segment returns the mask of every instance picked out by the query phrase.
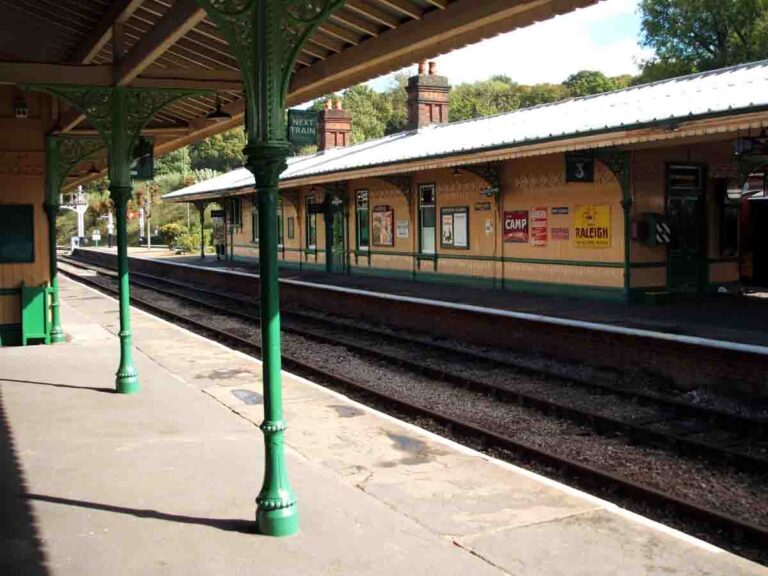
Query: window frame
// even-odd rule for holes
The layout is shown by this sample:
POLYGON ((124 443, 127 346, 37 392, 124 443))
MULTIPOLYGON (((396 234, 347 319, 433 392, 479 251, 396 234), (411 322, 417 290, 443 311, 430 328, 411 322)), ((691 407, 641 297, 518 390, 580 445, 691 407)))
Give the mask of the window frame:
POLYGON ((369 251, 371 244, 371 221, 370 198, 370 193, 368 189, 360 189, 355 191, 355 215, 356 247, 357 251, 369 251), (364 247, 361 242, 361 216, 364 211, 365 213, 366 241, 367 243, 364 247), (364 193, 365 197, 365 208, 360 207, 361 198, 364 193))

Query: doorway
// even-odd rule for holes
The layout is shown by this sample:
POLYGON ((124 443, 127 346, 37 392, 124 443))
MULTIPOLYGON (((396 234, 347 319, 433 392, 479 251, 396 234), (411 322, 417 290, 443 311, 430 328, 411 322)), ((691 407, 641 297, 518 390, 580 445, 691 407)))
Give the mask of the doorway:
POLYGON ((330 273, 347 273, 347 251, 346 214, 345 203, 342 197, 338 194, 327 193, 325 203, 326 259, 326 271, 330 273))
POLYGON ((703 290, 707 279, 706 238, 705 179, 705 170, 703 166, 674 164, 667 167, 667 216, 671 234, 671 238, 668 248, 668 287, 671 291, 682 292, 699 292, 703 290))

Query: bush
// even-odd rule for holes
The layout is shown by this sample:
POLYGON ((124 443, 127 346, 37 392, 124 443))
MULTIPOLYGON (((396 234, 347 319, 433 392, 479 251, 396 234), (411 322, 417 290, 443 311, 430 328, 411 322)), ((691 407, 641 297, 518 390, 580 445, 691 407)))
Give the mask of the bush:
POLYGON ((186 232, 179 237, 178 243, 185 251, 191 253, 195 253, 199 252, 200 248, 200 243, 201 237, 199 231, 192 232, 186 232))
POLYGON ((179 224, 171 223, 161 226, 159 233, 160 237, 163 243, 167 244, 171 250, 180 240, 187 232, 186 228, 179 224))

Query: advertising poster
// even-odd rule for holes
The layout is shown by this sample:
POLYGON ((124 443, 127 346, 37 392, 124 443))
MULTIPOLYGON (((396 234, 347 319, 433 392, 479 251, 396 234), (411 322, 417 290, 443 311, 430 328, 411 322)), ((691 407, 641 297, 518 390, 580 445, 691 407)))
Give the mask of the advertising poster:
POLYGON ((396 225, 396 232, 397 238, 409 238, 409 220, 397 220, 396 225))
POLYGON ((383 246, 394 246, 394 211, 387 206, 378 206, 374 208, 372 216, 372 239, 374 245, 383 246))
POLYGON ((515 211, 508 211, 504 212, 504 227, 503 238, 504 242, 515 243, 528 243, 529 239, 529 210, 517 210, 515 211))
POLYGON ((449 207, 441 209, 441 244, 443 247, 456 248, 468 248, 468 207, 449 207))
POLYGON ((574 214, 574 246, 584 248, 607 248, 611 246, 611 222, 610 205, 584 205, 575 207, 574 214))
POLYGON ((566 241, 570 239, 570 229, 566 227, 554 227, 554 225, 551 229, 551 237, 553 241, 557 240, 559 241, 566 240, 566 241))
POLYGON ((543 247, 547 246, 548 234, 548 211, 546 207, 537 207, 532 210, 531 217, 531 244, 534 246, 538 246, 543 247))
POLYGON ((444 246, 453 246, 454 242, 453 219, 453 214, 445 214, 445 212, 442 216, 442 224, 441 228, 442 232, 441 239, 441 244, 444 246))

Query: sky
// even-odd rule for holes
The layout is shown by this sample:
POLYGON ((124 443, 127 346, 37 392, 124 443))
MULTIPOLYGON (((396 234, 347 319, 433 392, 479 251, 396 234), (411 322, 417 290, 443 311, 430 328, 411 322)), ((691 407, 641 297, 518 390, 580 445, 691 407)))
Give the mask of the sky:
MULTIPOLYGON (((638 73, 640 61, 650 54, 640 46, 640 17, 638 11, 639 0, 604 0, 595 5, 515 31, 495 37, 436 58, 439 74, 447 76, 453 85, 487 79, 492 75, 506 74, 519 84, 550 83, 562 83, 570 74, 583 70, 598 70, 609 76, 638 73)), ((375 90, 383 90, 391 85, 391 74, 368 82, 375 90)), ((406 72, 415 73, 417 67, 413 66, 406 72)))

